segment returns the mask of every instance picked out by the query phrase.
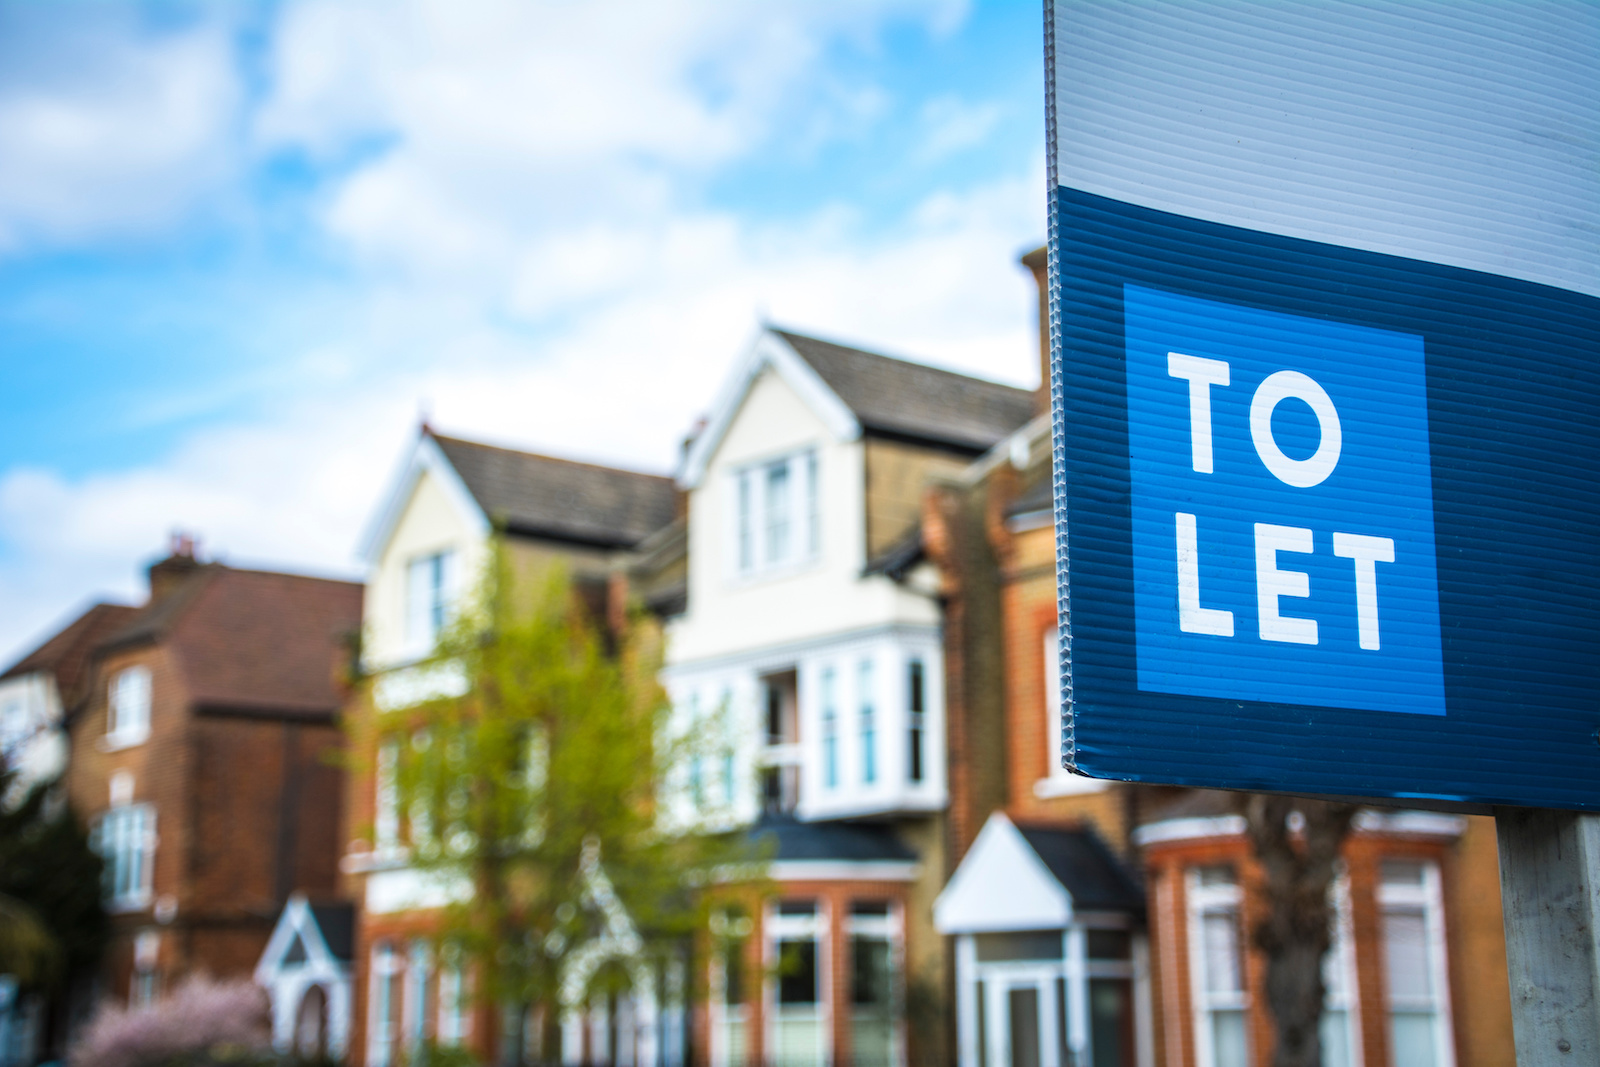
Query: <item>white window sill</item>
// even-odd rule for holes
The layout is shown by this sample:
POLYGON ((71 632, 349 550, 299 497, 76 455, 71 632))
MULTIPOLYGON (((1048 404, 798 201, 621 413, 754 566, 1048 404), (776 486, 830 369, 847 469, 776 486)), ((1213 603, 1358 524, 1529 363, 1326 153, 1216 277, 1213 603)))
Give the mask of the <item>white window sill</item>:
POLYGON ((117 751, 137 746, 148 740, 150 731, 146 730, 138 733, 116 734, 105 734, 98 743, 101 750, 107 752, 117 751))
POLYGON ((1112 784, 1108 781, 1063 773, 1037 780, 1034 787, 1035 796, 1043 799, 1069 796, 1090 795, 1105 791, 1112 784))
POLYGON ((799 575, 815 568, 822 562, 819 554, 801 559, 735 571, 730 583, 735 590, 750 587, 799 575))
POLYGON ((143 911, 149 908, 151 903, 151 896, 148 892, 135 897, 130 897, 115 899, 106 902, 106 912, 113 914, 124 914, 143 911))

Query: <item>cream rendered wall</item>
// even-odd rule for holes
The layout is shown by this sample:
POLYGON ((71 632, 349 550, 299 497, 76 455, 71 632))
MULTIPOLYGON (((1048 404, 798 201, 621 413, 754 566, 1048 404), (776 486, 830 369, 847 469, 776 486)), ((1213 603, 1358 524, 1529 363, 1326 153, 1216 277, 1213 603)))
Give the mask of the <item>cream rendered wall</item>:
POLYGON ((935 601, 906 590, 884 577, 862 578, 865 555, 864 455, 861 441, 838 441, 795 391, 769 366, 754 381, 689 502, 689 610, 669 630, 668 663, 675 666, 769 646, 893 623, 936 626, 941 622, 935 601), (736 572, 733 475, 738 469, 813 446, 819 460, 820 555, 814 562, 776 574, 741 577, 736 572))
POLYGON ((471 590, 483 566, 488 546, 481 533, 481 517, 463 514, 455 496, 445 490, 437 474, 422 466, 400 517, 369 575, 365 599, 365 655, 369 669, 383 669, 409 663, 430 651, 412 646, 405 640, 407 565, 413 558, 452 548, 459 553, 457 572, 460 589, 471 590))

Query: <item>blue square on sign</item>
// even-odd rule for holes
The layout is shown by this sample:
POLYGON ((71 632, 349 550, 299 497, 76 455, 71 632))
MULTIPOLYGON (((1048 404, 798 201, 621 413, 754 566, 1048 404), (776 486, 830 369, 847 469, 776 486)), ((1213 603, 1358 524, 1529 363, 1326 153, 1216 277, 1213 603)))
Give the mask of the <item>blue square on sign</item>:
POLYGON ((1420 336, 1275 312, 1125 285, 1124 302, 1138 686, 1145 691, 1263 702, 1445 715, 1434 538, 1424 342, 1420 336))

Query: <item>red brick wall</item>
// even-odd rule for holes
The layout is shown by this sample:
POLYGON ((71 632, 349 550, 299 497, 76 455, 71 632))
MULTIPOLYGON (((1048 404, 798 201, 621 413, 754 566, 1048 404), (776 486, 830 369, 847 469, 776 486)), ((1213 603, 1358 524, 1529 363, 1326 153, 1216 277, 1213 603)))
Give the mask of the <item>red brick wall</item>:
MULTIPOLYGON (((1437 863, 1444 881, 1445 921, 1450 957, 1450 1001, 1456 1033, 1456 1062, 1462 1067, 1510 1067, 1514 1062, 1502 940, 1495 949, 1495 927, 1472 906, 1464 906, 1463 895, 1471 895, 1481 903, 1492 853, 1486 856, 1481 841, 1485 828, 1492 843, 1492 820, 1475 819, 1459 842, 1359 833, 1349 839, 1344 852, 1350 884, 1351 919, 1357 977, 1357 1002, 1364 1067, 1408 1067, 1393 1063, 1388 1038, 1384 961, 1377 887, 1383 859, 1416 859, 1437 863)), ((1146 850, 1155 1060, 1169 1067, 1188 1067, 1196 1063, 1184 874, 1190 868, 1222 863, 1234 863, 1246 890, 1241 914, 1245 936, 1261 911, 1260 876, 1241 837, 1162 843, 1146 850)), ((1273 1026, 1263 997, 1264 957, 1252 950, 1247 955, 1246 974, 1251 996, 1250 1033, 1253 1067, 1270 1067, 1273 1026)), ((1498 912, 1497 871, 1493 898, 1498 912)))

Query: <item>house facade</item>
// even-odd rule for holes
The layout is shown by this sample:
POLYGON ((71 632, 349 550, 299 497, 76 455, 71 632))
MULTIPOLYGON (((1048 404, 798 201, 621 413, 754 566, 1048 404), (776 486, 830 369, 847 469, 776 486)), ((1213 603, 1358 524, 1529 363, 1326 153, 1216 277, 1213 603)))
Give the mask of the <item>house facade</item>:
MULTIPOLYGON (((368 683, 354 693, 348 711, 354 748, 341 864, 344 894, 358 915, 352 940, 347 1054, 352 1063, 388 1067, 414 1055, 425 1044, 464 1047, 485 1063, 513 1057, 519 1025, 473 993, 474 974, 441 945, 442 909, 465 894, 466 887, 419 871, 409 862, 406 817, 395 798, 392 739, 378 732, 377 718, 436 696, 464 692, 464 680, 444 669, 420 663, 434 652, 439 635, 475 593, 497 531, 507 565, 516 575, 533 576, 559 565, 598 619, 625 608, 628 567, 638 570, 643 594, 669 604, 682 599, 673 545, 680 497, 670 478, 511 450, 436 434, 424 425, 376 516, 362 550, 369 572, 363 624, 362 669, 368 683)), ((568 1049, 605 1049, 601 1060, 682 1046, 683 1023, 667 990, 640 991, 594 1012, 573 1011, 560 1022, 568 1049)), ((606 918, 606 933, 596 944, 624 947, 637 942, 598 868, 588 876, 587 900, 606 918)), ((263 958, 264 973, 275 981, 282 964, 263 958)), ((274 1010, 293 1017, 286 1002, 274 1010)))
POLYGON ((733 922, 745 924, 741 959, 716 961, 698 1043, 708 1063, 895 1064, 941 1056, 946 1034, 948 959, 930 918, 951 850, 949 811, 967 781, 957 773, 965 754, 951 749, 940 579, 920 543, 922 496, 929 479, 953 477, 1029 418, 1035 401, 1029 392, 768 328, 736 367, 686 457, 679 481, 688 495, 687 607, 669 622, 665 683, 686 723, 718 714, 733 753, 721 768, 706 768, 691 791, 719 790, 738 825, 773 835, 775 896, 733 922))
POLYGON ((361 588, 351 583, 203 563, 185 538, 150 570, 150 600, 119 618, 93 649, 84 698, 69 722, 71 755, 65 781, 74 808, 89 824, 92 842, 105 861, 105 900, 114 925, 101 991, 115 1000, 135 1005, 147 1003, 187 975, 250 976, 282 905, 295 891, 324 899, 335 893, 343 774, 335 759, 343 744, 337 721, 352 637, 360 621, 361 588))

